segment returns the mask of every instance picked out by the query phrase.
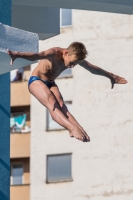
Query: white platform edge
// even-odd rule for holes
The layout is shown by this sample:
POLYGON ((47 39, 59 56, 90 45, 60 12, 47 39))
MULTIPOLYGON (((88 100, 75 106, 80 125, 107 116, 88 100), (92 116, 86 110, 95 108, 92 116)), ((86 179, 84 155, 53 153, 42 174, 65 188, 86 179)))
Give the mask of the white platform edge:
POLYGON ((38 34, 26 31, 12 27, 0 23, 0 74, 2 74, 18 68, 24 67, 33 63, 35 62, 33 62, 22 59, 18 59, 14 62, 13 66, 10 66, 10 58, 8 54, 7 53, 7 49, 9 49, 13 51, 26 52, 32 52, 37 53, 39 50, 39 39, 38 34))

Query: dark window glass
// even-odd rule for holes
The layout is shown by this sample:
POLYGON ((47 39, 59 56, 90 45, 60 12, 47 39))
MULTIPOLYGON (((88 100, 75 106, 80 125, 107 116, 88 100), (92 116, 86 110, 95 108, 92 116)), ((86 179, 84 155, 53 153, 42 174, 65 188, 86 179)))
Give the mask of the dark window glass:
POLYGON ((22 184, 23 169, 22 165, 13 165, 12 170, 12 171, 13 185, 17 185, 22 184))
POLYGON ((51 182, 66 181, 72 180, 71 165, 71 154, 62 154, 60 155, 48 155, 47 158, 47 182, 51 182))

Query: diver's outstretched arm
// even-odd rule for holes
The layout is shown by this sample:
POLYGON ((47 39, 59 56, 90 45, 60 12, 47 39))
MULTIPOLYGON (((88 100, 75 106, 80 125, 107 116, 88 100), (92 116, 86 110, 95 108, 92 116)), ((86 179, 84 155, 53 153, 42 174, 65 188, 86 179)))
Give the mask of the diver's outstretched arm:
POLYGON ((110 72, 106 71, 99 67, 92 64, 85 60, 84 61, 80 63, 80 67, 81 66, 92 73, 96 75, 99 75, 104 76, 110 79, 111 83, 111 89, 113 89, 115 83, 116 84, 125 84, 127 83, 127 79, 126 81, 125 78, 120 77, 110 72))

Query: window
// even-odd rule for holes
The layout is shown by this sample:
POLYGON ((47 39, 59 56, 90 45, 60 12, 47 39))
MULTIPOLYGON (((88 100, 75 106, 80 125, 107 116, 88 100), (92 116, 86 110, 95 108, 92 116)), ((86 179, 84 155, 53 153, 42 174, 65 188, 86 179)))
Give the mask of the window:
POLYGON ((11 72, 10 70, 10 81, 13 82, 17 82, 28 81, 30 76, 30 65, 27 66, 22 68, 12 70, 11 72))
POLYGON ((18 69, 12 70, 10 73, 10 80, 11 82, 22 81, 24 68, 20 68, 18 69))
POLYGON ((70 181, 72 180, 71 163, 71 156, 72 154, 70 153, 68 154, 51 155, 48 155, 47 158, 47 182, 57 182, 66 181, 70 181))
MULTIPOLYGON (((51 130, 49 131, 54 130, 64 130, 65 128, 61 126, 53 120, 48 110, 47 111, 47 130, 51 130)), ((69 111, 71 111, 72 107, 72 102, 65 102, 66 105, 69 111)))
POLYGON ((70 9, 65 9, 61 8, 60 11, 60 27, 65 27, 72 26, 72 10, 70 9))
POLYGON ((58 78, 72 77, 72 70, 73 69, 69 68, 67 69, 60 74, 58 78))
POLYGON ((18 164, 16 165, 12 165, 11 168, 11 185, 19 185, 23 184, 23 168, 22 164, 18 164))
POLYGON ((10 132, 13 133, 25 133, 30 132, 30 128, 27 124, 27 117, 28 113, 18 112, 14 113, 11 113, 10 122, 10 132))

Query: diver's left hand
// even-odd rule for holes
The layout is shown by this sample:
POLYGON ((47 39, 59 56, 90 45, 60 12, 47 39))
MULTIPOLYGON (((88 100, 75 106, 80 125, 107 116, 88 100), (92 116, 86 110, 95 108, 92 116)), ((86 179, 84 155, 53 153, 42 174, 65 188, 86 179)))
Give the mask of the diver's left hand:
POLYGON ((10 57, 11 58, 10 65, 13 65, 14 60, 16 59, 19 52, 15 52, 11 51, 8 49, 7 48, 7 53, 10 57))
POLYGON ((114 88, 114 84, 124 84, 128 83, 126 79, 113 74, 112 73, 110 78, 111 84, 111 89, 113 89, 114 88))

